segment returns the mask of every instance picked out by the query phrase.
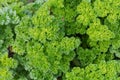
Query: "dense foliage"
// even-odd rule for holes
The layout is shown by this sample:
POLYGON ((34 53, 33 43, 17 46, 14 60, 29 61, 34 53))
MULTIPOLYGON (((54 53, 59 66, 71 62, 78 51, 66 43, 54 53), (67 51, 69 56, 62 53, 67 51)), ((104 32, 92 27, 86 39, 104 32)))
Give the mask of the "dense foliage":
POLYGON ((120 80, 120 0, 0 0, 0 80, 120 80))

